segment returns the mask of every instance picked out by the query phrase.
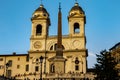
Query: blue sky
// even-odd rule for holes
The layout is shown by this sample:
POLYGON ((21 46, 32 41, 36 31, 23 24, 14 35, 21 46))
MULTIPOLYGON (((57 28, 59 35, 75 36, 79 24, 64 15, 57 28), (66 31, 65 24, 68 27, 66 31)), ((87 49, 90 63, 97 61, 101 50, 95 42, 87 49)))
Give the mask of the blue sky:
MULTIPOLYGON (((87 45, 86 45, 89 52, 88 61, 88 66, 91 67, 93 66, 96 61, 95 53, 96 54, 100 54, 98 53, 102 50, 111 48, 113 45, 119 42, 120 42, 120 0, 78 0, 79 5, 82 7, 85 12, 86 18, 86 26, 85 24, 86 29, 87 45)), ((0 54, 11 54, 12 52, 23 53, 27 53, 28 49, 29 51, 30 42, 29 37, 30 39, 31 31, 31 22, 30 18, 32 17, 32 13, 38 8, 40 4, 40 0, 1 0, 0 3, 0 54)), ((46 8, 50 15, 51 23, 51 24, 49 32, 50 35, 56 35, 57 33, 57 22, 58 6, 59 2, 61 2, 63 19, 63 34, 68 34, 68 21, 67 19, 68 13, 73 6, 74 6, 75 0, 43 0, 44 7, 46 8)))

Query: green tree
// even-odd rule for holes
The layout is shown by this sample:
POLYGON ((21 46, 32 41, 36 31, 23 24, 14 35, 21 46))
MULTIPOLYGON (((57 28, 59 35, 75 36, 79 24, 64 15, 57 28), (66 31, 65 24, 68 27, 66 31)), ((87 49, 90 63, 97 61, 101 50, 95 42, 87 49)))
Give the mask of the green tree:
POLYGON ((95 74, 97 75, 96 80, 118 80, 118 73, 116 69, 115 68, 115 67, 117 63, 116 64, 115 60, 111 55, 111 53, 105 50, 101 51, 99 55, 97 54, 96 53, 97 59, 97 63, 96 63, 94 68, 95 70, 95 74))

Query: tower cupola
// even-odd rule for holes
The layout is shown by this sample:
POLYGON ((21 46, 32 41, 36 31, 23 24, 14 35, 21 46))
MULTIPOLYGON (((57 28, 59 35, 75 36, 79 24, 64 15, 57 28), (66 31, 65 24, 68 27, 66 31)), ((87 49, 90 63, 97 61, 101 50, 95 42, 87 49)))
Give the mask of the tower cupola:
POLYGON ((40 7, 35 10, 35 12, 41 12, 49 14, 48 13, 46 9, 45 9, 43 4, 41 4, 40 7))
POLYGON ((32 16, 32 17, 31 21, 32 20, 45 19, 47 19, 50 26, 50 24, 49 13, 48 13, 46 9, 45 9, 43 4, 41 4, 35 11, 32 16))
POLYGON ((77 16, 81 16, 79 15, 84 16, 84 12, 82 8, 81 8, 77 2, 76 2, 72 8, 71 9, 69 13, 68 19, 70 17, 77 16))
POLYGON ((33 16, 35 16, 39 15, 40 16, 44 16, 45 18, 45 16, 48 17, 49 17, 49 15, 46 9, 45 9, 43 4, 41 4, 40 7, 37 8, 33 14, 33 16))

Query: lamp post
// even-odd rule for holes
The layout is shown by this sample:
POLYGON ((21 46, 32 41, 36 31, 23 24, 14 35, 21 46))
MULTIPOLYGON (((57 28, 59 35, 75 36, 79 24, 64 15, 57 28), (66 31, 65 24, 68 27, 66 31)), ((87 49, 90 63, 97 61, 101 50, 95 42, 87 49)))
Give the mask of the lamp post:
POLYGON ((42 56, 38 59, 40 59, 40 68, 41 66, 40 75, 40 80, 42 80, 42 68, 43 56, 42 56))
POLYGON ((9 63, 4 64, 6 65, 6 77, 8 77, 8 71, 9 63))

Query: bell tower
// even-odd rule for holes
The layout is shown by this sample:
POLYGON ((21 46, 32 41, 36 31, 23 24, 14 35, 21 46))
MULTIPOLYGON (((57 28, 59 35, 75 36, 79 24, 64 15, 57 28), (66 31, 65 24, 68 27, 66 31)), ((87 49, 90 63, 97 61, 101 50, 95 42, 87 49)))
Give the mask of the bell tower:
POLYGON ((84 36, 85 34, 85 27, 84 29, 86 21, 84 12, 77 2, 76 0, 76 2, 72 8, 71 9, 68 16, 69 28, 69 35, 72 36, 84 36))
POLYGON ((68 16, 69 30, 69 37, 74 38, 74 42, 72 43, 76 46, 74 46, 75 48, 72 49, 86 49, 86 43, 85 28, 86 20, 84 11, 83 10, 79 5, 77 1, 76 1, 74 5, 71 9, 68 16), (81 45, 78 47, 76 47, 77 45, 81 45))
POLYGON ((42 3, 39 8, 36 9, 32 16, 31 20, 32 24, 32 28, 30 42, 30 51, 32 51, 41 50, 42 48, 40 47, 44 47, 41 45, 45 45, 44 42, 45 41, 44 38, 45 40, 48 35, 48 32, 50 24, 50 22, 49 15, 47 11, 44 7, 42 3))
POLYGON ((72 50, 76 52, 73 54, 72 55, 72 56, 74 60, 75 64, 71 63, 71 64, 75 66, 73 66, 75 72, 77 72, 77 70, 82 73, 86 73, 87 67, 87 57, 88 55, 86 47, 86 42, 85 29, 86 19, 85 14, 83 10, 79 5, 77 1, 77 0, 76 1, 74 5, 71 9, 68 16, 69 30, 69 36, 71 40, 71 42, 70 40, 72 46, 71 47, 72 50))

